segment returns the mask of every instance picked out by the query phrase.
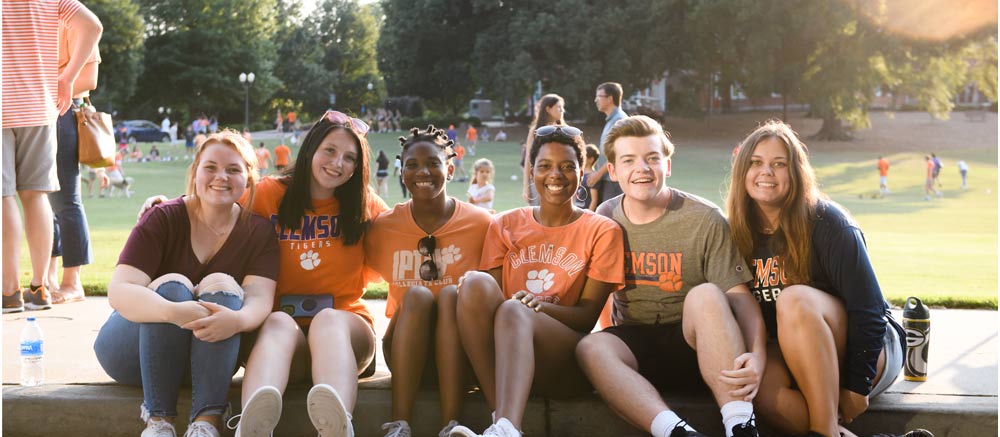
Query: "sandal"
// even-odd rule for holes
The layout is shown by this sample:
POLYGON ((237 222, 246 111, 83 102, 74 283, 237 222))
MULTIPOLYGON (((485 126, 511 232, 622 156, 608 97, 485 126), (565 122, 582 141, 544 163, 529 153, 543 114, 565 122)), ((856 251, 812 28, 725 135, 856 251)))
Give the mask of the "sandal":
POLYGON ((84 292, 81 288, 80 290, 62 291, 64 290, 55 290, 51 293, 52 295, 52 303, 57 304, 85 301, 85 296, 84 292))

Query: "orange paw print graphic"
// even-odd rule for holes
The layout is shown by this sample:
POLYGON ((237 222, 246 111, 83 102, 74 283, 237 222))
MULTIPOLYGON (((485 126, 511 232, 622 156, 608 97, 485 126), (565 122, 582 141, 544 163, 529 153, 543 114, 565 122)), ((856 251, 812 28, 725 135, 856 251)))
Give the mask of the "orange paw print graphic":
POLYGON ((670 271, 663 273, 659 276, 659 288, 666 292, 679 292, 683 286, 683 282, 680 274, 670 271))

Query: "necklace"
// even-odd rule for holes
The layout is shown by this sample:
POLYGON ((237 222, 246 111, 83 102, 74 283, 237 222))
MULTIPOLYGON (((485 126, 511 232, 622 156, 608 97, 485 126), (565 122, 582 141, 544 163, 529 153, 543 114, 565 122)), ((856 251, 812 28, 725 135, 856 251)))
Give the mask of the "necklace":
MULTIPOLYGON (((224 230, 220 231, 209 225, 207 221, 202 216, 200 211, 196 212, 196 216, 199 222, 212 232, 216 237, 222 236, 228 233, 229 229, 224 230)), ((227 225, 228 228, 228 222, 227 225)))

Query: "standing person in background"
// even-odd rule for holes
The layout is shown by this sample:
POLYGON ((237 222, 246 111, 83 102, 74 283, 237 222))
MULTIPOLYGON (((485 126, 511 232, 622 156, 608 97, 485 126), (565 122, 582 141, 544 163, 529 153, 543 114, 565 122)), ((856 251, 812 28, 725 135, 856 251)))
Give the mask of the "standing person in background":
POLYGON ((932 175, 935 183, 938 188, 943 187, 939 179, 941 169, 943 168, 943 164, 939 157, 935 156, 937 155, 933 153, 931 155, 932 159, 933 167, 932 175))
MULTIPOLYGON (((606 121, 601 136, 600 147, 607 149, 605 142, 608 134, 617 121, 628 116, 620 107, 623 94, 623 89, 620 84, 613 82, 604 82, 597 87, 594 100, 598 110, 606 115, 606 121)), ((591 188, 599 188, 599 197, 592 204, 597 205, 622 193, 619 183, 611 180, 608 173, 606 157, 602 154, 597 164, 597 168, 592 177, 591 188)))
POLYGON ((457 179, 457 182, 468 182, 468 174, 464 168, 464 156, 466 155, 466 151, 465 147, 453 140, 448 141, 453 141, 454 147, 454 164, 456 171, 462 175, 462 176, 457 179))
POLYGON ((260 142, 258 147, 255 152, 256 156, 258 160, 258 168, 261 176, 267 175, 269 166, 271 160, 271 156, 270 152, 266 147, 264 142, 260 142))
POLYGON ((493 184, 495 170, 492 162, 489 159, 483 158, 476 161, 473 168, 474 180, 467 191, 469 203, 491 211, 493 210, 493 206, 496 190, 493 184))
POLYGON ((75 85, 82 70, 94 51, 103 31, 102 24, 92 12, 76 0, 53 0, 49 1, 6 1, 2 2, 2 101, 2 160, 3 190, 2 223, 3 257, 2 302, 3 312, 16 312, 25 309, 46 309, 51 307, 51 298, 45 282, 53 247, 53 213, 47 194, 58 190, 56 119, 71 109, 75 85), (32 271, 28 289, 22 291, 20 284, 20 258, 22 233, 27 239, 32 271), (75 38, 65 65, 60 71, 59 52, 59 27, 74 30, 75 38), (19 198, 24 215, 23 223, 15 194, 19 198))
POLYGON ((395 128, 396 131, 402 131, 401 125, 403 116, 402 115, 399 109, 396 109, 393 120, 394 120, 395 128))
POLYGON ((277 133, 282 133, 283 131, 284 118, 283 117, 280 109, 277 109, 275 122, 276 130, 277 133))
POLYGON ((931 155, 925 155, 925 166, 926 170, 925 189, 925 195, 924 200, 927 201, 931 200, 931 193, 934 193, 938 197, 942 196, 941 192, 936 188, 934 183, 936 178, 934 175, 934 170, 935 166, 931 155))
POLYGON ((890 166, 889 162, 883 157, 879 155, 877 166, 879 173, 879 192, 881 196, 889 195, 890 191, 888 187, 887 179, 890 166))
POLYGON ((162 121, 161 122, 161 132, 166 133, 169 137, 171 130, 171 122, 169 118, 169 115, 164 115, 164 117, 162 121))
POLYGON ((961 183, 961 187, 963 191, 967 189, 967 179, 968 167, 967 163, 963 160, 959 160, 957 164, 959 169, 962 182, 961 183))
POLYGON ((283 142, 276 147, 274 151, 275 163, 276 172, 280 174, 284 172, 285 168, 289 165, 290 159, 291 149, 283 142))
POLYGON ((448 139, 454 143, 458 144, 457 134, 458 136, 457 131, 454 125, 450 124, 446 132, 448 139))
POLYGON ((469 145, 469 152, 470 156, 476 156, 476 147, 478 143, 478 133, 474 126, 470 123, 466 131, 466 138, 469 145))
MULTIPOLYGON (((92 263, 88 224, 81 198, 78 134, 75 114, 84 104, 83 97, 89 97, 90 91, 96 88, 98 80, 98 67, 101 60, 96 44, 87 56, 86 62, 72 85, 73 93, 73 109, 58 117, 56 125, 57 142, 56 165, 60 189, 48 196, 54 215, 52 256, 49 264, 46 287, 51 291, 52 303, 57 304, 84 300, 84 292, 80 277, 82 266, 92 263), (59 280, 57 259, 63 257, 62 270, 62 281, 59 280)), ((78 42, 79 31, 59 26, 59 70, 61 74, 68 64, 71 50, 78 42)))
POLYGON ((380 149, 376 162, 377 166, 376 177, 376 185, 379 196, 385 198, 388 194, 388 185, 387 181, 388 177, 388 171, 389 161, 384 151, 380 149))
POLYGON ((193 128, 189 125, 184 132, 185 144, 185 160, 189 159, 193 154, 194 149, 195 145, 195 137, 196 135, 193 128))
POLYGON ((393 177, 398 177, 399 182, 401 189, 402 198, 405 199, 407 198, 407 190, 405 184, 403 183, 402 172, 401 155, 396 155, 394 163, 393 177))
MULTIPOLYGON (((548 94, 540 98, 535 108, 535 116, 529 127, 529 131, 526 141, 522 146, 522 150, 520 163, 523 172, 522 177, 523 183, 522 198, 529 206, 539 206, 538 194, 534 184, 530 179, 530 165, 525 165, 528 161, 528 156, 537 128, 553 125, 566 125, 564 117, 565 112, 564 108, 565 104, 564 99, 556 94, 548 94)), ((501 134, 506 140, 506 134, 501 130, 497 136, 497 141, 501 141, 501 134)))
POLYGON ((585 156, 584 175, 581 181, 581 185, 574 199, 575 204, 579 207, 584 209, 588 209, 596 211, 596 205, 592 205, 596 200, 597 194, 595 189, 589 187, 589 179, 596 169, 596 164, 600 156, 600 152, 597 146, 593 144, 587 144, 585 150, 585 156))

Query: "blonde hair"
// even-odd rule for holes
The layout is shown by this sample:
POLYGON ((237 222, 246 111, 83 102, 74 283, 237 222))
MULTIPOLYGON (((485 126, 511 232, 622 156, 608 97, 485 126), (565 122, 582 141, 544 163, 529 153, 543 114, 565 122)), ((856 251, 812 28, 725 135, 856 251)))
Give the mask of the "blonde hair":
POLYGON ((210 135, 198 146, 187 172, 186 194, 192 196, 196 194, 195 177, 203 152, 207 147, 218 144, 231 148, 238 153, 244 162, 247 173, 247 192, 243 197, 241 219, 248 217, 250 213, 250 205, 252 205, 255 193, 255 186, 260 178, 257 167, 257 159, 252 145, 238 132, 228 128, 210 135))
POLYGON ((650 136, 657 136, 661 143, 663 153, 666 158, 670 158, 674 151, 674 145, 669 139, 667 134, 658 122, 647 116, 638 115, 624 118, 616 122, 606 137, 602 145, 607 161, 614 164, 616 154, 614 146, 615 142, 620 138, 627 137, 636 137, 640 138, 650 136))
POLYGON ((726 203, 732 237, 741 255, 749 261, 752 256, 755 243, 754 232, 763 229, 763 215, 746 190, 746 176, 752 164, 752 158, 756 145, 770 137, 779 140, 785 145, 789 158, 790 189, 781 207, 778 226, 773 235, 772 247, 779 256, 790 281, 795 284, 807 284, 810 279, 811 237, 814 213, 820 196, 814 172, 809 162, 807 149, 789 125, 779 120, 768 120, 744 139, 732 164, 730 185, 726 203))
POLYGON ((474 164, 473 169, 476 174, 482 168, 488 169, 487 183, 492 183, 494 179, 495 173, 495 169, 493 164, 488 158, 482 158, 477 160, 474 164))

